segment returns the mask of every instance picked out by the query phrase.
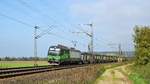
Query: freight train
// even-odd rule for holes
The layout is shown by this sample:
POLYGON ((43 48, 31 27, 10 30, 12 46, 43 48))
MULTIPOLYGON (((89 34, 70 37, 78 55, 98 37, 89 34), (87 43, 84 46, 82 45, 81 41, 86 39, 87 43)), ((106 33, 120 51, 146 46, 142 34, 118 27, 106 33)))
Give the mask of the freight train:
MULTIPOLYGON (((90 63, 91 61, 91 54, 86 52, 82 52, 79 50, 74 49, 76 48, 70 48, 66 46, 61 45, 58 45, 54 46, 50 46, 48 52, 48 62, 51 64, 55 64, 59 65, 66 64, 81 64, 90 63)), ((93 62, 96 63, 112 62, 116 62, 120 60, 124 60, 122 57, 121 59, 117 56, 111 56, 105 55, 93 54, 94 59, 93 62)))

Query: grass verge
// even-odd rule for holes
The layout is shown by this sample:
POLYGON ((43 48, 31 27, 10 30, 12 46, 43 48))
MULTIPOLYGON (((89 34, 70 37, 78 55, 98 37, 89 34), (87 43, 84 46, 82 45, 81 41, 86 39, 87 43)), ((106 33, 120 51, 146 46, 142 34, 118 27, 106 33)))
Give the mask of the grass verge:
POLYGON ((81 67, 70 69, 66 69, 57 71, 53 71, 41 73, 29 75, 17 77, 15 79, 15 77, 8 80, 7 79, 1 80, 0 79, 0 83, 5 84, 91 84, 95 83, 95 81, 99 76, 101 73, 102 75, 105 70, 105 67, 110 67, 118 65, 120 65, 119 63, 111 64, 108 63, 104 64, 99 64, 91 65, 83 67, 81 67))
POLYGON ((146 65, 135 65, 129 66, 129 68, 131 71, 131 73, 129 75, 129 79, 131 79, 134 83, 135 84, 150 84, 150 63, 146 65))
MULTIPOLYGON (((0 61, 0 68, 8 68, 21 67, 25 67, 34 66, 35 62, 36 61, 0 61)), ((38 66, 47 65, 48 65, 48 62, 46 61, 37 61, 38 66)))

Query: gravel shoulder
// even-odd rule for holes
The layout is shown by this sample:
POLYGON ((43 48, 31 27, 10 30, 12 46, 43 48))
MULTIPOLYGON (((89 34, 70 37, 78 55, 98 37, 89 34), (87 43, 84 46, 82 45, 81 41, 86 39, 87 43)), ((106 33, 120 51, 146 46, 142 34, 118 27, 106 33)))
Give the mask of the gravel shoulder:
POLYGON ((129 73, 127 72, 126 67, 130 64, 127 65, 125 65, 113 68, 109 69, 108 69, 103 73, 101 77, 97 79, 96 84, 133 84, 132 81, 129 80, 127 75, 125 75, 129 73))

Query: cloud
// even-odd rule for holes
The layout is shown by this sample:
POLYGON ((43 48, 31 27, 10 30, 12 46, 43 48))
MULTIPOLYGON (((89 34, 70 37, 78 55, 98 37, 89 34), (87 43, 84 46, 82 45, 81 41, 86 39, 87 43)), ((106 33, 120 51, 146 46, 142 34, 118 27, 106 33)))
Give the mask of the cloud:
POLYGON ((79 22, 83 21, 84 23, 92 21, 95 25, 95 33, 97 37, 101 37, 101 36, 106 39, 115 42, 119 42, 127 44, 125 46, 130 44, 131 47, 132 41, 133 27, 136 25, 149 25, 150 23, 150 10, 149 12, 150 5, 150 1, 148 0, 105 0, 81 1, 82 0, 75 2, 70 5, 70 12, 72 16, 72 17, 77 18, 80 20, 79 22))
POLYGON ((84 17, 88 17, 90 16, 94 18, 95 17, 100 17, 106 19, 130 19, 130 18, 132 19, 143 17, 141 18, 145 17, 149 17, 150 12, 149 9, 150 5, 147 3, 150 3, 150 1, 146 0, 148 1, 145 0, 145 2, 140 0, 114 0, 116 1, 112 0, 97 0, 99 1, 94 1, 90 3, 83 2, 81 3, 82 2, 75 3, 70 6, 70 10, 72 14, 72 15, 77 16, 84 17))

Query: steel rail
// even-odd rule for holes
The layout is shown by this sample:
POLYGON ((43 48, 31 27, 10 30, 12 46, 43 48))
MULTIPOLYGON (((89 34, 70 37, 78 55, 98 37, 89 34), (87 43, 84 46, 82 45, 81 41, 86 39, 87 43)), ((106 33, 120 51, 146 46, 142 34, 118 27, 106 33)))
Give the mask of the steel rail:
POLYGON ((9 70, 9 69, 5 71, 5 70, 1 72, 0 73, 0 79, 9 78, 18 76, 27 75, 31 74, 44 72, 51 71, 60 70, 74 68, 87 66, 90 64, 86 64, 82 65, 73 65, 61 66, 57 66, 49 67, 51 66, 39 68, 37 67, 36 69, 35 66, 32 70, 32 68, 28 69, 27 68, 25 69, 11 70, 9 70))
POLYGON ((16 69, 29 68, 34 68, 35 67, 35 68, 39 67, 43 67, 52 66, 50 65, 45 65, 41 66, 33 66, 23 67, 17 67, 5 68, 0 68, 0 72, 2 70, 9 70, 16 69))

